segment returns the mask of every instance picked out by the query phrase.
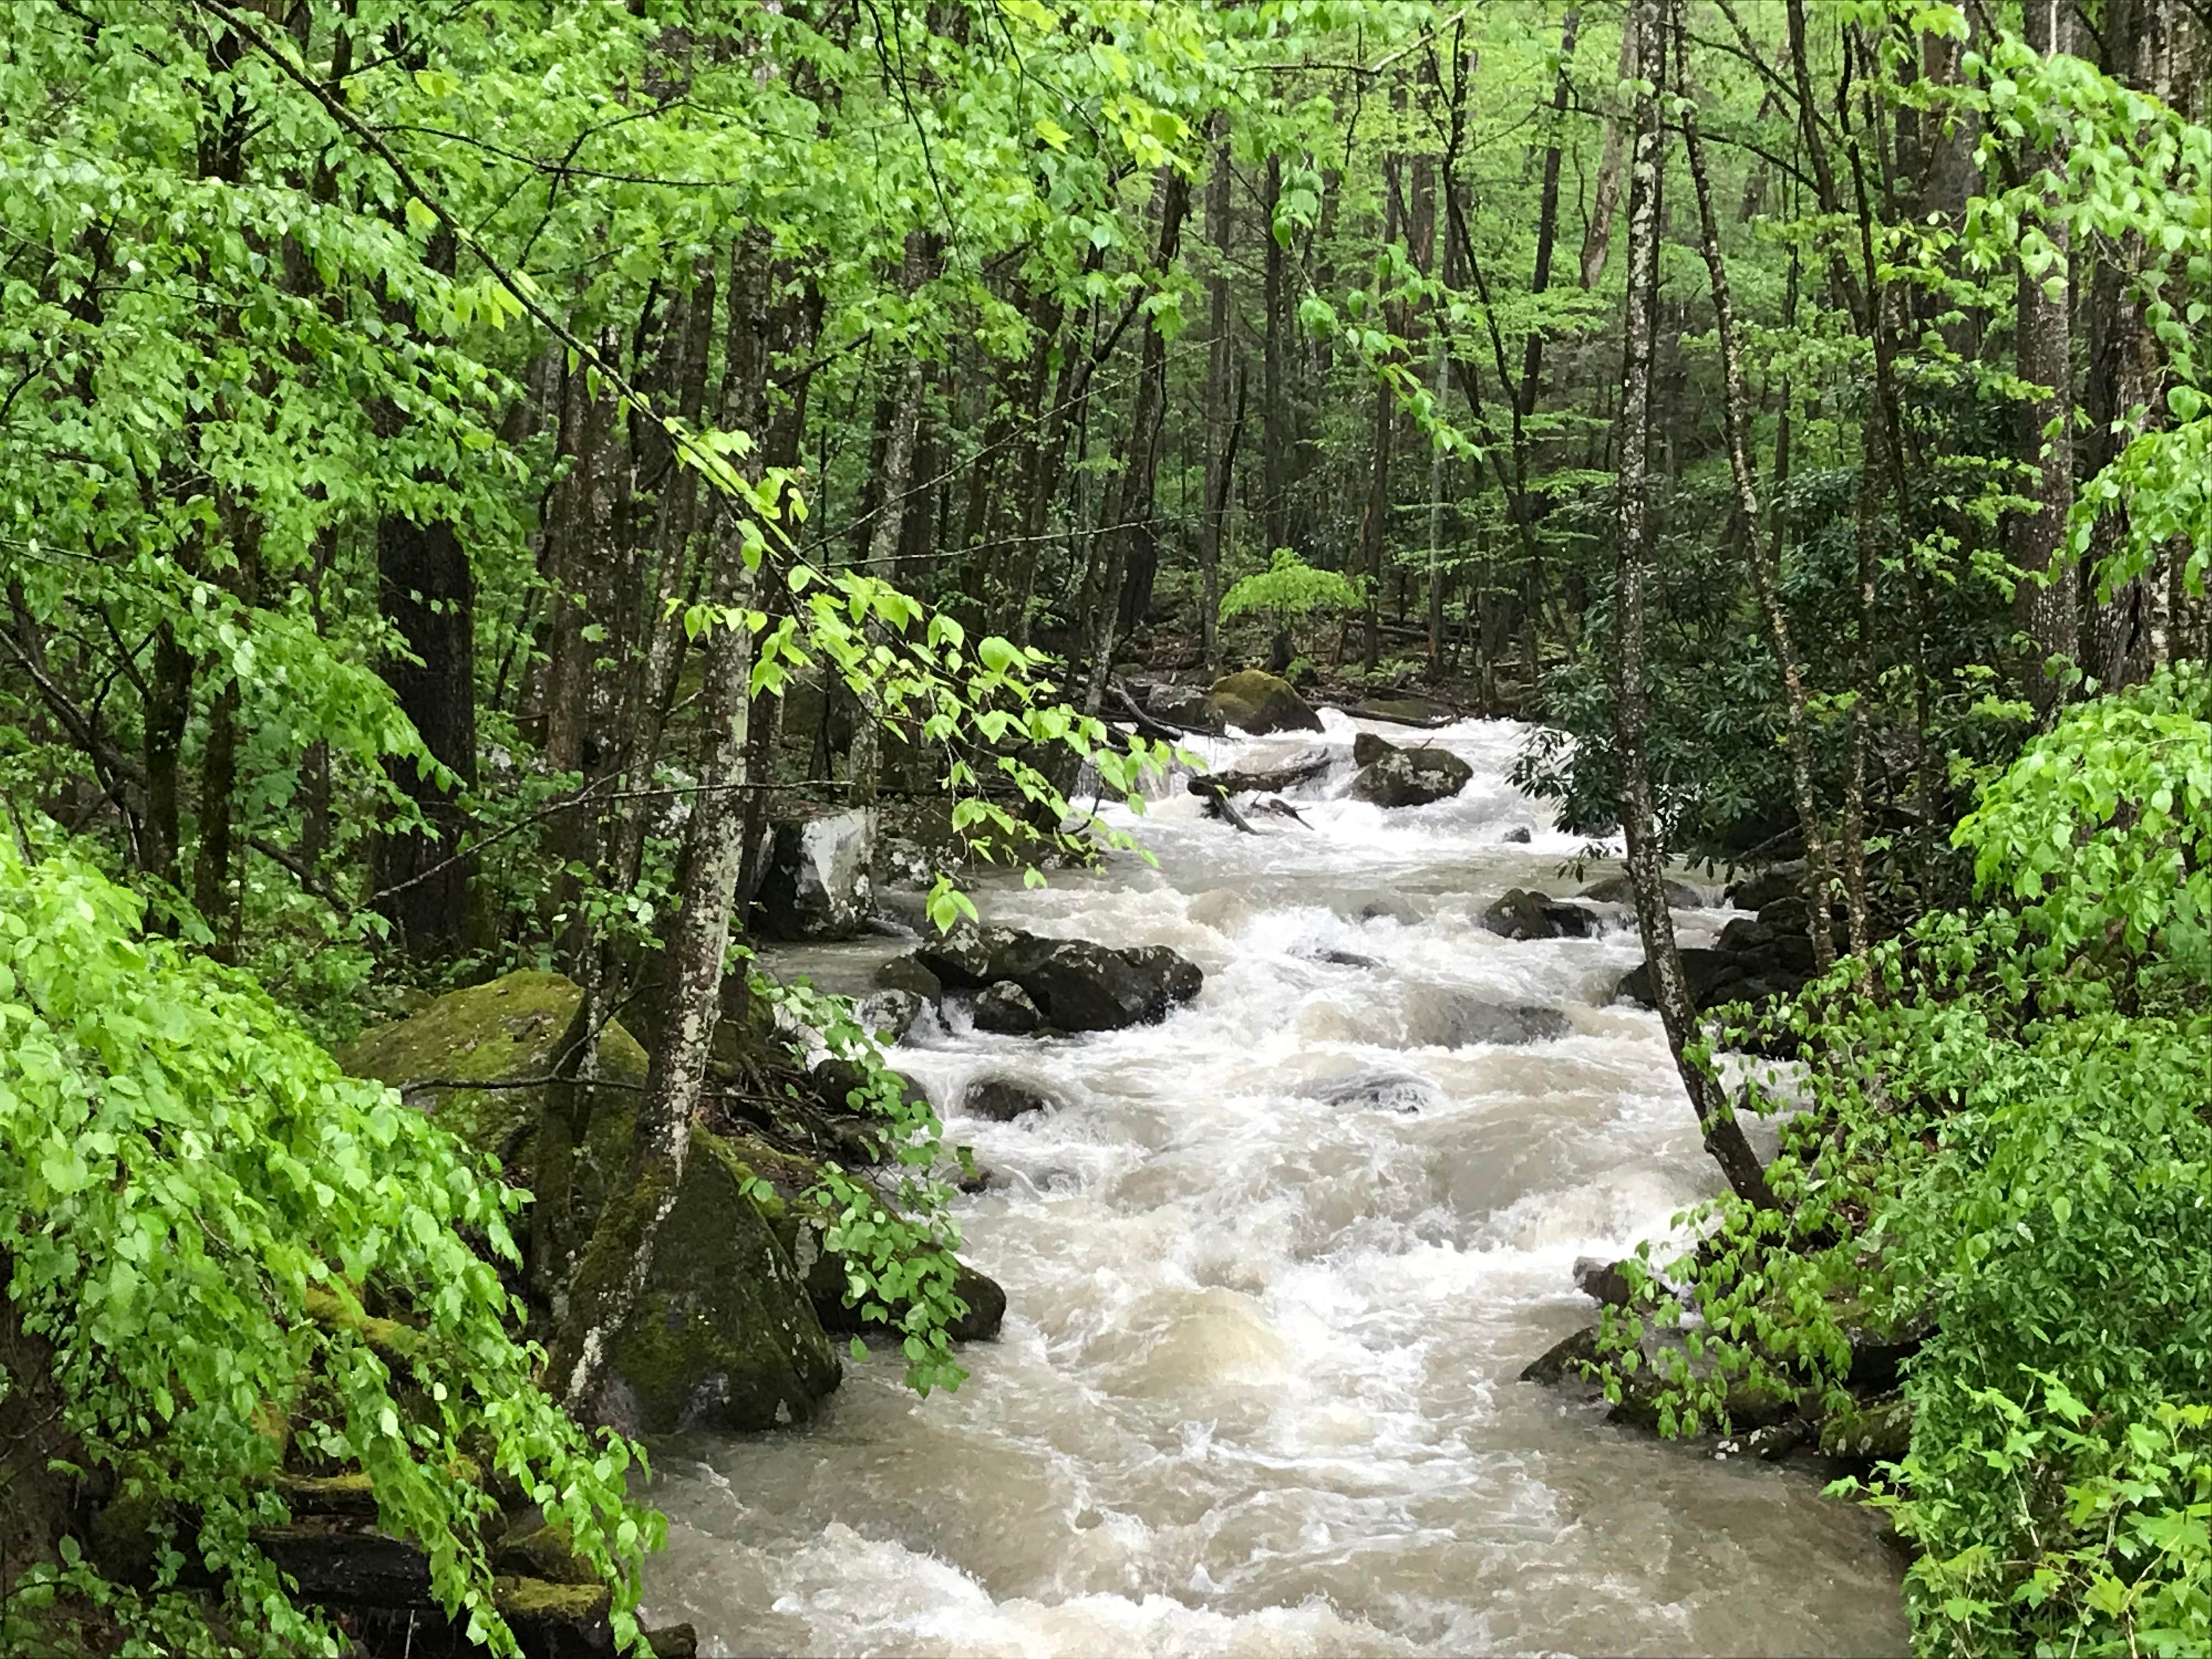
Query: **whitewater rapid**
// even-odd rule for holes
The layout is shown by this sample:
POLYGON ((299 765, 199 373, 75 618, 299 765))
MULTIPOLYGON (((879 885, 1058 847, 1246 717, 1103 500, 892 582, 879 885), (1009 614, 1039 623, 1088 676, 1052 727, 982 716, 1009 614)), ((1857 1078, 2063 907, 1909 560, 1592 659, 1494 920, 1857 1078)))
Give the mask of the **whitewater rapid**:
MULTIPOLYGON (((1251 836, 1210 819, 1174 780, 1141 817, 1117 811, 1158 862, 1125 854, 1035 892, 994 882, 976 894, 987 919, 1117 945, 1170 945, 1206 971, 1199 1000, 1154 1028, 1045 1042, 929 1027, 894 1052, 994 1180, 957 1207, 967 1257, 1006 1285, 1011 1307, 1002 1340, 964 1351, 972 1377, 953 1395, 916 1400, 888 1352, 855 1366, 814 1426, 755 1437, 691 1437, 659 1449, 651 1498, 670 1516, 668 1550, 647 1566, 647 1623, 694 1622, 706 1653, 1022 1656, 1904 1652, 1897 1568, 1864 1514, 1821 1496, 1814 1474, 1657 1442, 1605 1423, 1602 1407, 1516 1381, 1522 1365, 1594 1316, 1569 1276, 1577 1255, 1620 1255, 1716 1187, 1653 1016, 1608 1000, 1638 953, 1632 929, 1584 940, 1508 942, 1480 928, 1481 910, 1510 885, 1573 892, 1561 866, 1587 850, 1505 780, 1524 727, 1474 720, 1418 737, 1459 753, 1475 776, 1453 800, 1389 811, 1341 799, 1354 731, 1367 728, 1331 710, 1326 734, 1195 744, 1215 766, 1274 764, 1324 741, 1344 756, 1328 778, 1291 796, 1310 827, 1265 818, 1251 836), (1466 998, 1563 1009, 1570 1033, 1528 1046, 1442 1048, 1453 1005, 1466 998), (1002 1125, 956 1109, 967 1082, 986 1072, 1027 1079, 1060 1106, 1002 1125)), ((853 993, 899 945, 885 940, 791 951, 770 965, 853 993)), ((1722 911, 1677 913, 1691 943, 1718 928, 1722 911)))

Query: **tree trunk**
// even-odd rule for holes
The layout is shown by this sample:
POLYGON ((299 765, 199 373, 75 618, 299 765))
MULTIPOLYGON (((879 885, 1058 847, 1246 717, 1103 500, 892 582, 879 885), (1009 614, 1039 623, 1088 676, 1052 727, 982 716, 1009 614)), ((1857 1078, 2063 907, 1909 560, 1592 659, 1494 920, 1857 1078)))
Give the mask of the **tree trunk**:
POLYGON ((1778 561, 1766 542, 1750 453, 1750 408, 1737 344, 1731 288, 1719 244, 1718 223, 1694 105, 1690 100, 1686 34, 1682 18, 1682 0, 1673 0, 1677 79, 1684 95, 1681 125, 1687 164, 1698 207, 1701 250, 1707 267, 1716 318, 1717 343, 1723 371, 1725 432, 1752 587, 1765 621, 1784 693, 1784 734, 1790 763, 1793 798, 1804 843, 1808 927, 1816 970, 1825 973, 1836 957, 1830 911, 1832 872, 1814 780, 1814 760, 1807 690, 1778 592, 1778 561))
POLYGON ((1204 392, 1205 458, 1200 533, 1201 664, 1211 677, 1219 668, 1218 620, 1222 544, 1232 478, 1230 403, 1235 359, 1234 325, 1229 267, 1233 233, 1233 178, 1224 114, 1216 113, 1212 128, 1216 143, 1205 200, 1205 234, 1214 260, 1207 282, 1210 331, 1207 374, 1204 392))
MULTIPOLYGON (((628 1176, 602 1211, 576 1274, 548 1362, 550 1384, 568 1409, 586 1418, 599 1415, 599 1392, 617 1341, 651 1275, 658 1234, 679 1194, 695 1116, 703 1099, 706 1067, 720 1006, 720 991, 744 847, 743 808, 752 637, 746 627, 717 623, 708 647, 698 781, 683 847, 679 905, 664 942, 665 979, 646 1088, 637 1112, 628 1176)), ((721 538, 708 596, 719 607, 739 606, 750 598, 751 580, 734 532, 721 538)))
POLYGON ((1265 247, 1261 464, 1264 496, 1262 511, 1269 557, 1274 547, 1293 545, 1291 501, 1296 463, 1297 430, 1291 394, 1289 357, 1291 345, 1287 253, 1273 223, 1281 193, 1281 161, 1271 154, 1266 167, 1266 192, 1261 201, 1265 247))
MULTIPOLYGON (((1619 198, 1622 152, 1621 127, 1617 117, 1608 115, 1605 122, 1599 167, 1579 263, 1581 286, 1586 290, 1595 288, 1609 260, 1612 228, 1619 198)), ((1615 85, 1630 78, 1638 60, 1638 30, 1642 16, 1641 8, 1632 4, 1626 9, 1615 85)))
POLYGON ((380 832, 372 854, 373 884, 381 895, 377 908, 392 923, 401 947, 419 962, 452 955, 463 943, 468 911, 468 864, 453 860, 468 823, 458 793, 475 786, 477 736, 474 661, 474 583, 469 559, 454 525, 439 520, 426 525, 393 514, 379 523, 377 544, 380 609, 399 638, 402 652, 387 656, 380 671, 432 756, 454 775, 458 787, 451 789, 409 761, 391 767, 392 781, 416 804, 430 830, 380 832))
POLYGON ((1633 27, 1638 41, 1636 131, 1630 173, 1627 233, 1627 307, 1616 520, 1615 651, 1613 695, 1623 823, 1640 934, 1650 967, 1655 1000, 1680 1076, 1691 1100, 1706 1146, 1739 1199, 1759 1208, 1774 1205, 1763 1173, 1717 1077, 1688 1048, 1697 1035, 1697 1012, 1691 1000, 1666 900, 1662 854, 1646 753, 1648 712, 1644 674, 1644 595, 1652 374, 1657 270, 1660 176, 1662 142, 1656 92, 1664 77, 1661 0, 1634 0, 1633 27))

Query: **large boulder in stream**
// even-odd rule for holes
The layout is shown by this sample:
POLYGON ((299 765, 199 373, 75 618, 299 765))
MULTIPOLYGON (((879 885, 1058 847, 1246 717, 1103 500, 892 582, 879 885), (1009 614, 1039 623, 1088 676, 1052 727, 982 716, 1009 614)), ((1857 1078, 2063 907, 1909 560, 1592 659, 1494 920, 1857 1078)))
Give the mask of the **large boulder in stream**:
POLYGON ((1599 931, 1599 915, 1586 906, 1554 899, 1537 890, 1516 888, 1508 890, 1485 910, 1480 921, 1486 930, 1512 940, 1528 940, 1594 937, 1599 931))
POLYGON ((1233 727, 1255 737, 1295 730, 1319 732, 1323 729, 1321 719, 1287 682, 1259 670, 1245 670, 1216 681, 1207 695, 1211 714, 1224 727, 1233 727))
POLYGON ((876 816, 871 809, 854 810, 776 823, 757 902, 760 930, 770 938, 786 940, 825 940, 851 938, 864 930, 872 907, 876 816))
POLYGON ((1363 765, 1347 791, 1350 798, 1387 808, 1422 805, 1457 795, 1472 778, 1472 769, 1461 757, 1437 747, 1394 748, 1363 765))
MULTIPOLYGON (((1042 937, 1006 927, 978 927, 964 923, 917 948, 909 959, 948 988, 974 990, 994 996, 995 1006, 1011 1003, 1008 994, 994 988, 1006 983, 1018 988, 1051 1030, 1070 1033, 1113 1030, 1158 1021, 1176 1006, 1194 999, 1204 984, 1200 969, 1164 945, 1118 949, 1081 939, 1042 937)), ((1011 1022, 1000 1022, 993 1029, 1007 1030, 1011 1022)))

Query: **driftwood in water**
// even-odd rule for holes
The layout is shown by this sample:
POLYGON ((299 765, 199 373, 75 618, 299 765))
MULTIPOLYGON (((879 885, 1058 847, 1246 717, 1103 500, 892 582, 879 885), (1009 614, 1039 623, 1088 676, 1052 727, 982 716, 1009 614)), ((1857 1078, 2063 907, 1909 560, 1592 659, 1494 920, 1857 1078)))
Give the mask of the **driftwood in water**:
POLYGON ((1147 713, 1138 705, 1125 688, 1117 685, 1112 688, 1112 695, 1125 712, 1124 716, 1133 726, 1138 734, 1149 738, 1173 743, 1184 737, 1209 735, 1198 728, 1175 725, 1147 713))
POLYGON ((1267 770, 1231 770, 1189 779, 1186 787, 1190 793, 1200 795, 1255 793, 1279 793, 1317 777, 1327 772, 1334 758, 1328 750, 1310 750, 1285 766, 1267 770))
POLYGON ((1194 778, 1189 781, 1188 790, 1204 799, 1207 816, 1224 818, 1241 832, 1256 835, 1254 827, 1224 793, 1212 785, 1212 779, 1194 778))

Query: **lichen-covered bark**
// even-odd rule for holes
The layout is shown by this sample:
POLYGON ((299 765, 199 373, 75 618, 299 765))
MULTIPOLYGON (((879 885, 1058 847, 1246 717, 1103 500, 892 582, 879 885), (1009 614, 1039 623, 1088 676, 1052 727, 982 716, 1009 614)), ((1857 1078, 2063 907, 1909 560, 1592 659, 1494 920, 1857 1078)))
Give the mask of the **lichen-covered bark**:
POLYGON ((1627 307, 1616 520, 1615 654, 1613 692, 1623 824, 1641 937, 1650 967, 1654 997, 1677 1068, 1695 1111, 1705 1145, 1738 1196, 1762 1208, 1774 1204, 1764 1175, 1716 1077, 1688 1051, 1697 1024, 1668 907, 1646 746, 1648 715, 1644 674, 1644 595, 1651 377, 1658 243, 1658 207, 1662 138, 1656 93, 1663 74, 1661 0, 1635 0, 1631 25, 1638 40, 1638 77, 1645 88, 1638 97, 1627 220, 1627 307))
MULTIPOLYGON (((576 1274, 548 1367, 552 1385, 572 1411, 588 1410, 619 1337, 650 1276, 657 1235, 677 1200, 696 1113, 701 1104, 737 887, 742 872, 751 634, 742 625, 719 622, 710 636, 703 699, 699 781, 684 838, 680 904, 664 943, 663 1009, 636 1125, 629 1176, 601 1213, 576 1274)), ((738 607, 750 591, 750 576, 733 532, 720 538, 709 598, 720 607, 738 607)))

